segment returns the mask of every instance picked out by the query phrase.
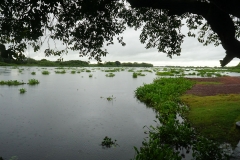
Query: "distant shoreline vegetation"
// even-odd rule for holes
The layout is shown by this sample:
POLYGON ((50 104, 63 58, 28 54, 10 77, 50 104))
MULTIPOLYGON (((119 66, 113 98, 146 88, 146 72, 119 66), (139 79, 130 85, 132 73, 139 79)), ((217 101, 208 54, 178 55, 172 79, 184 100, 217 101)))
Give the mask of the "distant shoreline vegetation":
POLYGON ((85 61, 78 60, 60 61, 50 61, 46 59, 36 60, 32 58, 27 58, 23 61, 17 61, 0 58, 0 66, 11 66, 15 65, 26 66, 35 66, 54 67, 153 67, 153 64, 147 63, 141 62, 143 63, 132 62, 134 63, 128 62, 124 62, 122 63, 118 61, 112 62, 106 62, 94 64, 90 64, 89 62, 85 61))

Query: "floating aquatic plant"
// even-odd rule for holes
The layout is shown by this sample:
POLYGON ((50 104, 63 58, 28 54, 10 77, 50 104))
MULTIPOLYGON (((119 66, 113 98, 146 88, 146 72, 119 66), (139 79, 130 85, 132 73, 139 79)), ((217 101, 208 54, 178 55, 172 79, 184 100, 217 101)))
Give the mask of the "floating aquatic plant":
POLYGON ((41 74, 45 75, 49 75, 51 73, 49 71, 45 70, 41 72, 43 73, 41 74))
POLYGON ((65 74, 67 72, 64 70, 60 70, 62 71, 55 71, 56 74, 65 74))
POLYGON ((118 140, 114 140, 114 142, 111 138, 110 139, 107 135, 103 140, 101 144, 104 148, 105 147, 109 148, 113 146, 117 146, 118 144, 115 142, 118 140))
POLYGON ((112 73, 108 73, 110 74, 106 74, 106 77, 114 77, 116 75, 112 73))
POLYGON ((29 79, 28 82, 29 85, 34 85, 39 84, 39 81, 35 79, 29 79))
POLYGON ((26 89, 25 88, 21 88, 20 90, 19 88, 20 93, 22 94, 26 92, 26 89))
POLYGON ((9 80, 7 81, 0 81, 0 85, 6 85, 10 86, 14 85, 14 86, 18 85, 22 85, 26 83, 22 82, 20 82, 16 80, 9 80))

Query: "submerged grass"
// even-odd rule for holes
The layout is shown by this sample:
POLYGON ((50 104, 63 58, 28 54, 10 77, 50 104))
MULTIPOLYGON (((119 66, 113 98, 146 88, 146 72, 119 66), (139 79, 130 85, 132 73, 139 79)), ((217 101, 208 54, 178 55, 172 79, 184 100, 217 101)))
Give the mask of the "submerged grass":
POLYGON ((240 139, 239 134, 240 136, 240 130, 236 128, 235 123, 240 120, 240 106, 239 108, 240 100, 240 95, 236 94, 232 94, 228 95, 205 96, 185 95, 181 97, 182 101, 186 103, 190 107, 190 111, 186 115, 187 118, 195 128, 205 136, 217 141, 222 142, 227 142, 235 146, 240 139))

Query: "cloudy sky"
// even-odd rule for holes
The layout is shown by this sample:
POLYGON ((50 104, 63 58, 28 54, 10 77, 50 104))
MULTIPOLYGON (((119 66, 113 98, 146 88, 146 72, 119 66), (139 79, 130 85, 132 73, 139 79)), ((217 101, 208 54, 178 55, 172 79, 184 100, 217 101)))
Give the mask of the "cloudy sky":
MULTIPOLYGON (((225 55, 225 51, 221 46, 215 47, 214 45, 204 46, 200 43, 194 38, 185 37, 184 42, 182 45, 182 49, 181 56, 175 56, 171 59, 167 57, 165 53, 158 52, 157 49, 145 49, 145 45, 140 43, 139 39, 140 31, 135 31, 134 29, 128 28, 123 35, 126 46, 122 46, 117 42, 113 45, 107 47, 109 54, 105 57, 101 58, 103 62, 108 61, 133 62, 137 62, 139 63, 144 62, 153 64, 155 66, 209 66, 213 67, 216 66, 220 67, 219 59, 220 61, 225 55)), ((43 52, 44 50, 44 46, 39 52, 33 53, 30 49, 25 53, 32 58, 37 59, 41 59, 45 58, 49 60, 56 60, 59 58, 53 56, 49 57, 45 57, 43 52)), ((88 58, 84 57, 79 57, 78 53, 69 51, 69 53, 63 56, 63 60, 84 60, 88 61, 88 58)), ((236 66, 240 61, 239 59, 235 59, 226 66, 236 66)), ((94 60, 92 60, 91 63, 98 63, 94 60)), ((61 49, 61 45, 57 47, 61 49)))

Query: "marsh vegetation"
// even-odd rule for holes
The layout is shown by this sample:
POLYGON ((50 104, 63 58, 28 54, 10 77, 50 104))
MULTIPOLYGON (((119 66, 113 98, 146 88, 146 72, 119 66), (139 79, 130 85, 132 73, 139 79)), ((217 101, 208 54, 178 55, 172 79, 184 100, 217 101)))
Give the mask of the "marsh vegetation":
MULTIPOLYGON (((0 97, 7 97, 6 93, 13 95, 16 91, 14 84, 23 85, 28 81, 29 85, 40 84, 36 86, 29 86, 25 85, 23 89, 27 89, 27 94, 21 97, 21 104, 15 102, 8 108, 1 106, 6 115, 15 110, 12 106, 24 107, 17 112, 13 112, 13 116, 17 117, 21 115, 28 118, 32 122, 31 128, 24 130, 20 130, 28 126, 18 124, 18 121, 9 117, 0 117, 9 119, 15 127, 19 129, 22 135, 27 135, 26 132, 33 133, 39 133, 39 138, 35 137, 36 143, 26 141, 26 144, 31 145, 38 149, 37 142, 40 143, 41 139, 45 134, 41 130, 34 127, 35 123, 52 129, 47 130, 46 133, 55 135, 62 134, 62 138, 54 139, 45 139, 45 149, 52 144, 58 144, 59 140, 70 139, 69 145, 61 149, 55 149, 56 152, 68 154, 68 152, 62 150, 71 150, 71 148, 79 148, 73 142, 78 141, 85 144, 89 144, 88 147, 98 151, 95 153, 91 152, 93 158, 86 154, 82 154, 86 159, 96 159, 100 153, 99 148, 102 138, 107 135, 118 138, 119 145, 114 152, 110 148, 108 152, 113 152, 116 157, 125 156, 121 159, 144 159, 144 157, 153 157, 166 155, 168 159, 171 158, 182 158, 190 153, 195 159, 210 158, 206 155, 211 155, 213 159, 218 158, 225 157, 225 152, 219 148, 219 144, 223 142, 230 142, 234 147, 237 137, 232 124, 229 129, 224 121, 219 120, 219 124, 215 123, 208 125, 215 125, 219 127, 204 130, 201 126, 201 119, 207 120, 214 116, 214 122, 216 122, 220 115, 227 111, 217 107, 211 107, 212 114, 207 110, 199 110, 204 108, 203 106, 195 107, 188 99, 197 101, 201 98, 189 97, 181 97, 185 91, 195 84, 204 85, 222 85, 218 82, 194 82, 182 77, 201 77, 200 70, 205 70, 204 73, 211 73, 211 77, 219 77, 215 74, 219 72, 222 76, 231 74, 224 69, 198 68, 187 68, 165 67, 144 68, 120 67, 113 68, 69 67, 48 68, 24 67, 20 69, 25 72, 19 73, 19 67, 4 67, 0 69, 0 73, 5 79, 0 81, 1 86, 0 97), (57 73, 47 76, 42 76, 42 71, 53 72, 57 73), (227 134, 213 134, 214 131, 220 133, 221 128, 227 134), (61 129, 52 127, 57 126, 57 122, 61 122, 61 129), (87 141, 89 137, 96 137, 91 143, 87 141), (120 155, 118 148, 122 149, 125 148, 120 155), (149 139, 144 139, 145 135, 144 132, 148 135, 149 139), (136 78, 132 78, 134 75, 143 77, 136 78), (160 73, 173 75, 156 75, 160 73), (183 106, 183 102, 190 107, 183 106), (206 117, 197 117, 198 114, 206 117), (116 78, 106 78, 115 76, 116 73, 116 78), (134 145, 136 150, 131 150, 134 145), (99 101, 99 97, 105 99, 99 101), (144 103, 138 103, 137 99, 144 103), (64 129, 64 133, 58 132, 64 129), (173 78, 162 78, 167 76, 173 78), (3 86, 5 85, 10 85, 13 87, 3 86), (77 72, 82 74, 72 74, 77 72), (62 118, 67 121, 62 122, 62 118), (220 127, 220 123, 225 124, 220 127), (84 137, 79 137, 80 133, 84 137), (225 135, 225 139, 220 138, 225 135), (14 78, 19 80, 10 80, 14 78), (197 110, 191 109, 191 106, 197 110), (85 125, 90 126, 87 129, 85 125), (40 115, 44 116, 43 120, 40 115), (141 128, 145 125, 144 130, 141 128), (35 75, 31 74, 35 71, 35 75), (86 130, 82 130, 85 126, 86 130), (232 143, 230 140, 232 136, 232 143), (114 103, 108 103, 114 101, 114 103)), ((33 151, 29 152, 22 152, 12 145, 11 146, 16 153, 12 154, 11 149, 6 150, 2 153, 7 153, 8 157, 15 155, 45 157, 33 151)), ((223 116, 222 119, 232 123, 239 118, 236 113, 230 120, 223 116)), ((232 95, 225 102, 235 101, 239 97, 232 95)), ((2 143, 1 149, 7 144, 7 137, 1 139, 2 143)), ((71 159, 77 158, 78 152, 71 153, 71 159)), ((229 107, 229 113, 236 112, 237 106, 233 106, 232 111, 229 107)), ((9 103, 7 98, 3 98, 1 102, 5 104, 9 103)), ((3 126, 2 130, 8 132, 8 126, 3 126)), ((58 156, 51 155, 52 159, 57 159, 58 156)), ((23 117, 21 124, 26 124, 23 117)), ((108 160, 108 155, 101 155, 108 160)), ((35 134, 27 136, 32 139, 35 134)), ((20 140, 15 143, 22 143, 23 139, 20 140)), ((81 149, 85 148, 78 143, 81 149)), ((225 103, 229 106, 233 103, 225 103)), ((209 100, 209 104, 214 103, 209 100)), ((114 142, 112 139, 108 142, 114 142)))

